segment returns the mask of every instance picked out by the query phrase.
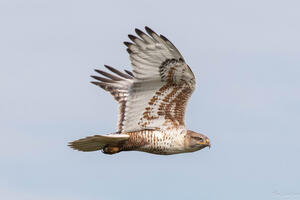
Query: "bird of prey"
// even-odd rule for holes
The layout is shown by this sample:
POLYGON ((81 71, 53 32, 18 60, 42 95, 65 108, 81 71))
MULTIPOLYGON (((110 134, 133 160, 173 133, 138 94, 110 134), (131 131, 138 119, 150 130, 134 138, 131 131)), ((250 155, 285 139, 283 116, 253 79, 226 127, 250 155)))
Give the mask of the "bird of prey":
POLYGON ((126 72, 122 72, 110 66, 104 65, 111 73, 100 70, 94 70, 102 76, 90 76, 97 81, 90 82, 109 92, 119 104, 118 129, 115 133, 104 135, 96 135, 77 140, 69 143, 69 146, 77 150, 87 152, 101 150, 106 154, 114 154, 123 151, 139 151, 163 155, 193 152, 210 146, 210 142, 207 136, 187 129, 185 125, 185 112, 188 101, 196 86, 195 76, 176 47, 165 37, 156 33, 148 27, 145 27, 147 34, 138 29, 135 29, 137 36, 131 35, 127 35, 132 42, 123 42, 127 47, 133 71, 123 70, 126 72))

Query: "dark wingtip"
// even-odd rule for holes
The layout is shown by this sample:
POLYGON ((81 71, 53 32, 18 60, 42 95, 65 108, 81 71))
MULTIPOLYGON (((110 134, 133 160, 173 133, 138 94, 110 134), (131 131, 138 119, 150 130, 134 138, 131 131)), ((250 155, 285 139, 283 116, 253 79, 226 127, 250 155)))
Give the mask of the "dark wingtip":
POLYGON ((98 69, 94 69, 94 71, 101 74, 102 71, 98 69))
POLYGON ((134 76, 132 72, 127 70, 124 70, 126 73, 133 77, 134 77, 134 76))
POLYGON ((90 81, 90 83, 91 83, 98 86, 99 84, 98 85, 99 82, 94 81, 90 81))
POLYGON ((104 64, 104 68, 105 67, 110 70, 114 68, 108 65, 104 64))
POLYGON ((134 40, 139 39, 135 36, 130 34, 128 36, 130 40, 132 40, 134 43, 134 40))
POLYGON ((160 35, 161 38, 166 41, 170 42, 164 35, 160 35))
POLYGON ((100 87, 105 90, 105 85, 103 84, 101 84, 101 82, 92 81, 89 83, 91 83, 95 85, 100 87))
POLYGON ((123 78, 130 79, 133 77, 129 76, 126 74, 110 66, 106 65, 104 65, 107 69, 123 78))
POLYGON ((131 47, 129 46, 134 45, 130 42, 125 41, 124 43, 123 41, 124 45, 126 45, 127 47, 131 47))
POLYGON ((130 55, 132 52, 128 47, 126 50, 130 55))
POLYGON ((135 31, 137 35, 141 36, 145 34, 144 32, 136 28, 135 31))
POLYGON ((92 75, 91 77, 90 75, 90 77, 102 82, 104 82, 113 83, 114 81, 110 79, 105 78, 92 75))
POLYGON ((152 29, 147 26, 145 26, 145 29, 146 31, 149 35, 156 34, 152 29))
POLYGON ((92 75, 89 77, 96 79, 97 76, 92 75))

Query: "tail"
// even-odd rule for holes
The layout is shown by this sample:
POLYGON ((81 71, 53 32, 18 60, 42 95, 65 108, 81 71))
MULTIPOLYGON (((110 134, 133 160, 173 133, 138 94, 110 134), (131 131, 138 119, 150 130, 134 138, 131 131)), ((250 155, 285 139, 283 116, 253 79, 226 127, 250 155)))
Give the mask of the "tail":
POLYGON ((97 135, 91 136, 70 142, 68 146, 69 146, 74 149, 81 151, 87 152, 91 151, 95 151, 100 150, 108 146, 114 146, 118 145, 118 143, 125 141, 129 139, 129 135, 123 134, 113 134, 109 135, 97 135))

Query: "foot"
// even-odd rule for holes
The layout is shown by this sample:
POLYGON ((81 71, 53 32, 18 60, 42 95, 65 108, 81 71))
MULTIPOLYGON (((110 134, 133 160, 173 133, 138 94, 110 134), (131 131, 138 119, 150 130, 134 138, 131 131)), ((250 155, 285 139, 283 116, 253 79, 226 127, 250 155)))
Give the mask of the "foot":
POLYGON ((120 148, 118 147, 113 147, 107 146, 103 148, 102 152, 106 154, 114 154, 120 152, 120 148))

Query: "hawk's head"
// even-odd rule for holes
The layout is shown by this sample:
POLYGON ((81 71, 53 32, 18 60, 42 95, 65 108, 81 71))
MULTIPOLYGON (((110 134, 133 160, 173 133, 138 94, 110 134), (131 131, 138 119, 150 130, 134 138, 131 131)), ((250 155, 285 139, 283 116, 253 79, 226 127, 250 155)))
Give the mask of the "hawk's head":
POLYGON ((185 149, 189 152, 197 151, 198 150, 202 149, 206 147, 210 147, 210 141, 208 137, 202 134, 198 133, 188 130, 186 135, 185 136, 184 143, 185 149))

